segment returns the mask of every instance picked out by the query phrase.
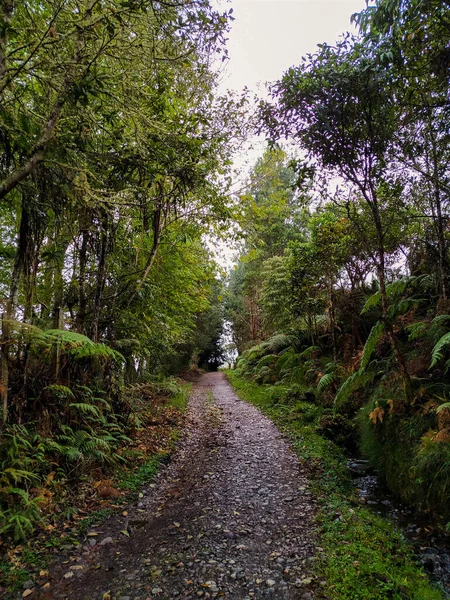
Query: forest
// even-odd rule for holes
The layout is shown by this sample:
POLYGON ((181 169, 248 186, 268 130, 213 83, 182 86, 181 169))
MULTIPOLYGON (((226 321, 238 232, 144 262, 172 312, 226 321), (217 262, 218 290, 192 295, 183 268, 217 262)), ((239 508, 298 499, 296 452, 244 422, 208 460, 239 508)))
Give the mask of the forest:
POLYGON ((409 502, 448 520, 450 413, 448 376, 450 341, 449 261, 448 98, 448 30, 450 14, 446 3, 382 2, 353 17, 361 30, 361 37, 346 36, 332 47, 324 44, 271 86, 272 101, 260 103, 260 128, 274 144, 286 138, 301 151, 302 159, 290 159, 282 149, 272 146, 252 170, 244 219, 245 240, 236 270, 230 276, 229 311, 239 355, 237 371, 261 383, 287 385, 298 399, 310 398, 325 409, 320 422, 325 434, 362 447, 386 479, 390 489, 409 502))
MULTIPOLYGON (((228 360, 231 384, 262 389, 287 420, 305 418, 316 433, 348 452, 366 457, 391 492, 444 529, 450 521, 450 98, 450 3, 446 0, 377 0, 352 18, 358 33, 344 35, 333 45, 323 43, 269 86, 269 98, 252 100, 247 93, 219 93, 221 65, 227 62, 227 35, 234 19, 232 8, 217 9, 208 0, 176 1, 132 0, 0 0, 0 535, 7 549, 85 518, 90 510, 106 509, 102 500, 135 491, 170 453, 182 429, 190 381, 202 371, 215 371, 228 360), (258 134, 268 145, 245 179, 244 192, 233 193, 233 157, 251 135, 258 134), (229 243, 236 253, 234 266, 225 274, 215 254, 229 243)), ((0 563, 5 575, 20 579, 9 559, 0 563)), ((414 597, 388 594, 379 598, 414 597)))

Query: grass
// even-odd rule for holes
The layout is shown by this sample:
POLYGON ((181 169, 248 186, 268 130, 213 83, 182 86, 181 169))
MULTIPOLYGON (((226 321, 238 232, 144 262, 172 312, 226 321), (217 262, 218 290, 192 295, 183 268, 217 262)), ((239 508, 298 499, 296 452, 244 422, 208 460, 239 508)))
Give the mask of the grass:
POLYGON ((318 539, 317 544, 321 549, 316 562, 316 577, 326 582, 322 589, 324 597, 335 600, 438 600, 443 598, 442 592, 431 585, 416 561, 412 551, 401 534, 392 523, 359 505, 355 497, 346 464, 346 458, 341 449, 332 442, 321 437, 316 431, 315 421, 311 420, 311 413, 315 410, 320 414, 320 409, 307 402, 298 402, 295 406, 282 403, 287 391, 268 385, 259 385, 241 378, 232 372, 227 372, 228 379, 242 399, 255 405, 288 435, 300 460, 310 467, 312 475, 311 490, 318 499, 319 507, 317 518, 318 539))
POLYGON ((162 464, 167 457, 167 453, 161 453, 150 457, 149 460, 135 470, 127 473, 119 480, 118 485, 119 488, 128 490, 133 497, 138 490, 153 479, 160 469, 162 464))

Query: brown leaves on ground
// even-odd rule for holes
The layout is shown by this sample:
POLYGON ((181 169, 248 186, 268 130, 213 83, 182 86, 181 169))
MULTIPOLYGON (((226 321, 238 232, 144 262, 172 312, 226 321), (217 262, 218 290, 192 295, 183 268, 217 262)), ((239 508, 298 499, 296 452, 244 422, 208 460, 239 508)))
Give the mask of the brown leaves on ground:
POLYGON ((122 496, 122 493, 118 489, 114 488, 112 479, 104 479, 106 480, 101 480, 94 483, 93 486, 97 491, 97 495, 101 498, 118 498, 122 496))

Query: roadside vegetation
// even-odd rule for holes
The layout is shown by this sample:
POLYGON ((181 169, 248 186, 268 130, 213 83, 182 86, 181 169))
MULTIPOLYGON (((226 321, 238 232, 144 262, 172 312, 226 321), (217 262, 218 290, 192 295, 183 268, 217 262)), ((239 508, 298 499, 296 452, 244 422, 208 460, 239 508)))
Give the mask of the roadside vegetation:
MULTIPOLYGON (((129 502, 137 500, 143 487, 150 482, 170 457, 182 432, 184 416, 191 384, 173 379, 163 382, 149 382, 130 390, 130 414, 121 427, 121 437, 114 445, 114 449, 103 447, 107 460, 102 456, 73 448, 65 439, 59 442, 62 449, 55 450, 53 441, 25 428, 15 434, 15 454, 10 453, 10 460, 21 473, 17 486, 31 480, 34 487, 22 493, 23 503, 2 511, 3 524, 1 549, 3 557, 0 561, 0 591, 12 593, 21 588, 26 581, 45 579, 47 566, 52 559, 53 552, 69 549, 85 542, 88 531, 116 512, 125 510, 129 502), (77 456, 72 460, 66 458, 72 452, 77 456)), ((6 489, 1 497, 3 502, 7 502, 11 492, 6 489)), ((7 466, 4 477, 10 473, 7 466)))
POLYGON ((59 526, 57 520, 81 519, 92 499, 122 497, 117 473, 124 472, 123 489, 138 488, 132 471, 137 465, 143 483, 155 468, 142 465, 169 450, 173 432, 181 425, 181 412, 163 398, 177 397, 181 385, 173 377, 188 369, 217 363, 222 323, 218 269, 205 242, 207 235, 220 236, 233 210, 227 192, 227 174, 234 145, 238 142, 245 119, 236 120, 246 102, 231 95, 219 96, 213 61, 226 56, 224 44, 232 13, 214 11, 208 2, 170 3, 112 0, 93 2, 46 0, 42 2, 0 2, 0 534, 6 559, 8 548, 59 526))
POLYGON ((177 376, 200 368, 216 370, 223 360, 222 337, 225 322, 234 339, 227 358, 239 355, 234 380, 295 436, 300 455, 317 467, 330 504, 323 512, 322 532, 330 558, 325 568, 336 598, 359 583, 364 586, 353 598, 370 597, 369 561, 373 560, 380 597, 407 598, 409 593, 430 593, 397 535, 384 522, 358 508, 348 499, 340 449, 367 457, 385 484, 401 499, 449 529, 450 515, 450 221, 449 6, 440 0, 378 0, 353 18, 359 33, 345 35, 332 46, 323 44, 272 83, 269 98, 250 111, 245 93, 220 95, 217 87, 233 10, 218 11, 206 0, 171 2, 136 0, 5 2, 0 4, 0 546, 3 573, 10 577, 27 562, 25 541, 37 535, 52 546, 85 519, 102 518, 129 493, 136 495, 171 448, 181 426, 184 398, 177 376), (267 137, 268 146, 251 171, 244 194, 231 195, 233 152, 254 128, 267 137), (225 284, 210 249, 211 242, 228 236, 231 229, 240 246, 235 267, 225 284), (405 587, 376 549, 383 543, 397 551, 405 587), (348 524, 359 537, 343 539, 348 524), (344 541, 331 551, 332 539, 344 541))
POLYGON ((426 513, 445 526, 450 520, 450 370, 450 236, 449 232, 450 184, 448 168, 450 129, 448 102, 448 70, 442 70, 448 36, 442 29, 449 21, 449 9, 438 2, 381 0, 354 18, 360 29, 359 36, 346 35, 333 46, 324 44, 271 86, 272 100, 260 104, 261 127, 272 143, 253 168, 243 200, 241 223, 243 238, 238 262, 229 279, 227 309, 238 354, 237 372, 254 382, 292 388, 293 397, 307 399, 323 409, 320 426, 327 436, 368 458, 388 487, 405 502, 426 513), (277 144, 288 138, 302 153, 302 160, 290 157, 277 144))
POLYGON ((351 482, 345 454, 338 445, 324 436, 319 423, 327 412, 303 396, 300 391, 288 386, 255 383, 247 379, 238 370, 226 372, 228 379, 242 399, 252 403, 276 423, 278 427, 288 435, 299 458, 311 474, 312 483, 309 491, 317 498, 319 510, 317 517, 317 537, 318 552, 314 570, 317 592, 319 596, 339 600, 362 598, 369 600, 383 600, 387 598, 415 600, 437 600, 444 597, 439 590, 431 586, 401 534, 392 523, 360 505, 351 482))

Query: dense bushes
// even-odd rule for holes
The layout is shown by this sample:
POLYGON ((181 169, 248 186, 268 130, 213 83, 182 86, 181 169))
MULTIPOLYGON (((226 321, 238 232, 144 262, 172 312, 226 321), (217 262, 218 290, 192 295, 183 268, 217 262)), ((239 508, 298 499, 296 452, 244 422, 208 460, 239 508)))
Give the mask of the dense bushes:
MULTIPOLYGON (((391 491, 404 501, 444 522, 450 521, 450 386, 447 381, 448 359, 448 314, 429 318, 432 308, 421 287, 422 300, 420 308, 406 310, 406 320, 400 307, 396 313, 397 329, 412 380, 413 399, 409 402, 406 397, 403 382, 380 326, 376 324, 369 335, 364 348, 348 361, 335 362, 328 356, 326 347, 312 346, 305 348, 305 339, 301 336, 278 334, 243 353, 237 361, 236 375, 267 386, 275 404, 285 404, 293 409, 306 401, 311 403, 311 410, 300 410, 307 421, 309 412, 316 431, 338 443, 352 453, 360 452, 367 457, 391 491)), ((395 288, 403 291, 392 293, 392 307, 414 304, 416 291, 412 285, 417 282, 412 278, 407 287, 403 281, 395 288)), ((376 307, 376 298, 367 303, 371 305, 376 307)))
MULTIPOLYGON (((183 391, 176 379, 148 379, 141 383, 131 386, 122 391, 120 412, 115 412, 111 399, 106 396, 104 390, 91 388, 85 385, 73 384, 71 388, 66 385, 54 384, 44 387, 40 395, 39 411, 24 424, 12 424, 3 429, 0 445, 0 533, 17 541, 31 534, 44 517, 51 516, 59 503, 71 502, 68 496, 76 497, 76 488, 81 482, 101 480, 115 472, 118 465, 122 468, 135 464, 144 456, 145 442, 138 444, 140 450, 134 450, 135 440, 147 427, 160 425, 160 419, 156 414, 158 406, 179 395, 183 391)), ((164 423, 177 425, 179 417, 177 412, 171 417, 167 414, 164 423)), ((157 446, 148 448, 151 454, 157 451, 157 446)))

